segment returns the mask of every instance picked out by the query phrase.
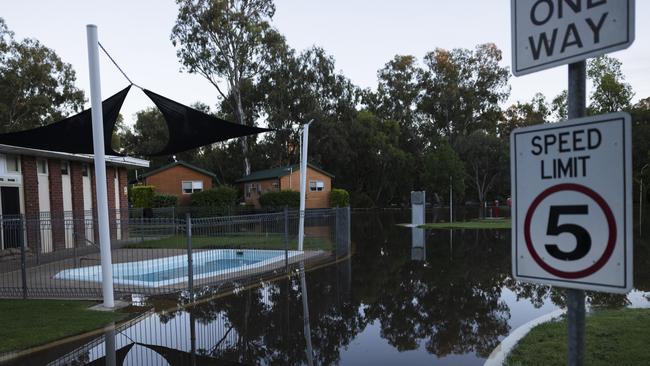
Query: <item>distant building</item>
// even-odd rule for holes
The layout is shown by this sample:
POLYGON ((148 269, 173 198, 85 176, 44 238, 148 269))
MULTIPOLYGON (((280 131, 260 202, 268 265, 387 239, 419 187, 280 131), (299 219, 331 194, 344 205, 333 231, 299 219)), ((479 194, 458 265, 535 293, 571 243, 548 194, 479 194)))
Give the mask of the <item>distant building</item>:
MULTIPOLYGON (((44 253, 96 243, 97 227, 93 224, 97 216, 96 186, 92 155, 67 153, 54 151, 33 149, 0 144, 0 218, 2 233, 0 237, 0 251, 19 247, 23 241, 29 250, 44 253)), ((122 218, 128 218, 127 169, 148 167, 149 161, 128 157, 106 156, 106 170, 110 231, 112 239, 121 239, 127 236, 127 226, 122 224, 122 218)))
MULTIPOLYGON (((241 185, 244 193, 245 203, 260 207, 259 199, 262 194, 272 191, 289 190, 300 191, 300 167, 298 163, 293 165, 287 166, 253 172, 249 175, 236 181, 241 185)), ((307 165, 307 179, 306 208, 325 208, 330 207, 329 198, 332 187, 331 181, 335 176, 311 164, 307 165)))
POLYGON ((156 192, 164 194, 170 194, 178 197, 179 205, 184 206, 189 205, 191 194, 197 192, 213 188, 213 181, 217 179, 216 174, 182 161, 178 161, 161 167, 141 175, 137 178, 138 182, 155 187, 156 192))

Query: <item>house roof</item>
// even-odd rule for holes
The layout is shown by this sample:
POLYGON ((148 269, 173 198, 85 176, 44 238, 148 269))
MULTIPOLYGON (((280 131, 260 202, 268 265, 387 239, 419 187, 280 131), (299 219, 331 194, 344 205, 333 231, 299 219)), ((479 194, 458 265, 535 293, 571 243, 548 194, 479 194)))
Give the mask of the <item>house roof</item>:
POLYGON ((148 177, 152 175, 156 174, 162 171, 172 168, 176 166, 182 166, 209 176, 217 180, 216 174, 183 161, 176 161, 143 174, 139 176, 139 179, 148 177))
MULTIPOLYGON (((35 156, 47 158, 87 162, 92 163, 94 162, 94 155, 90 154, 79 154, 47 150, 36 149, 24 147, 2 144, 0 144, 0 153, 5 153, 9 154, 35 156)), ((132 157, 124 156, 119 156, 105 155, 106 164, 135 168, 149 167, 149 161, 132 157)))
MULTIPOLYGON (((291 165, 263 170, 253 172, 249 175, 241 178, 235 182, 239 183, 272 179, 282 177, 288 175, 293 171, 299 171, 300 167, 298 163, 291 165)), ((308 167, 313 169, 321 173, 330 177, 330 178, 334 178, 334 175, 331 174, 312 164, 308 163, 308 167)))

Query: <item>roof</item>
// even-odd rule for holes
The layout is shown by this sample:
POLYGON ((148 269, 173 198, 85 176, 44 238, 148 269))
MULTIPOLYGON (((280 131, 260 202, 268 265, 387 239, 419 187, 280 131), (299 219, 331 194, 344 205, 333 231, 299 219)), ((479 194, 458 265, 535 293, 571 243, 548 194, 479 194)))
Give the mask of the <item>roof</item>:
MULTIPOLYGON (((35 156, 48 158, 52 158, 65 160, 80 161, 92 163, 94 162, 94 155, 90 154, 79 154, 47 150, 36 149, 16 146, 3 144, 0 144, 0 153, 35 156)), ((106 163, 113 165, 136 168, 149 167, 149 161, 132 157, 105 155, 106 163)))
MULTIPOLYGON (((235 182, 239 183, 272 179, 282 177, 288 175, 293 171, 299 171, 300 169, 299 163, 291 165, 263 170, 253 172, 249 175, 241 178, 235 182)), ((313 169, 321 173, 330 177, 330 178, 334 178, 334 175, 331 174, 312 164, 308 163, 308 167, 313 169)))
POLYGON ((176 161, 143 174, 139 176, 139 179, 145 178, 176 166, 182 166, 209 176, 217 180, 216 174, 183 161, 176 161))

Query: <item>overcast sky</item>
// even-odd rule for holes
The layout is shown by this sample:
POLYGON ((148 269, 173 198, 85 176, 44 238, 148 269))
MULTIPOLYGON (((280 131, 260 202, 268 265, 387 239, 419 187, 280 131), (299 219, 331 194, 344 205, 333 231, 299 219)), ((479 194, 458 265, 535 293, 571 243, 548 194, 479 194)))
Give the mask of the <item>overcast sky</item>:
MULTIPOLYGON (((376 87, 376 72, 396 54, 411 54, 421 60, 425 53, 436 48, 472 48, 480 43, 493 42, 504 52, 503 65, 510 67, 510 0, 276 0, 277 9, 273 24, 287 39, 290 45, 299 50, 318 45, 335 57, 337 68, 360 87, 376 87)), ((185 104, 201 101, 211 106, 216 104, 218 94, 210 84, 200 76, 180 72, 180 65, 169 37, 178 9, 173 0, 4 0, 1 15, 19 40, 26 37, 35 38, 54 50, 64 61, 72 64, 77 73, 77 86, 89 94, 86 34, 86 23, 98 25, 99 39, 135 83, 185 104)), ((623 61, 623 72, 636 93, 634 100, 650 97, 650 1, 636 1, 636 41, 629 49, 611 54, 623 61)), ((550 100, 566 87, 566 67, 559 67, 519 78, 511 77, 511 96, 509 102, 529 100, 538 90, 550 100)), ((105 57, 101 55, 102 91, 104 99, 129 84, 105 57)), ((152 104, 140 90, 132 89, 121 111, 127 122, 132 121, 134 113, 152 104)))

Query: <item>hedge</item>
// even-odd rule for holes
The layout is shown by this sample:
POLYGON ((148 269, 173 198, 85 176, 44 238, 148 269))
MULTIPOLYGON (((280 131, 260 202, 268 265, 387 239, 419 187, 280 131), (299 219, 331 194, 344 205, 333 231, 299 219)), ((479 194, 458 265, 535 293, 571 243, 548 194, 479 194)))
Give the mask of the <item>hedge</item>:
POLYGON ((235 188, 227 186, 222 186, 199 192, 196 192, 191 195, 190 202, 190 207, 230 207, 235 205, 238 197, 238 192, 235 188))
POLYGON ((146 186, 143 185, 139 186, 132 186, 129 197, 133 207, 138 208, 151 208, 154 195, 155 195, 155 186, 146 186))
POLYGON ((300 204, 300 195, 298 191, 284 190, 277 192, 267 192, 261 195, 259 199, 260 204, 264 207, 282 207, 287 206, 291 208, 298 208, 300 204))
POLYGON ((331 207, 346 207, 350 205, 350 196, 348 192, 344 189, 340 189, 334 188, 330 193, 330 203, 331 207))
POLYGON ((178 202, 178 197, 174 195, 168 194, 164 194, 156 193, 153 197, 151 202, 152 208, 156 208, 173 207, 177 206, 178 202))

